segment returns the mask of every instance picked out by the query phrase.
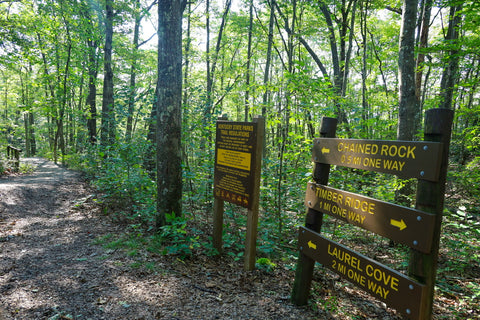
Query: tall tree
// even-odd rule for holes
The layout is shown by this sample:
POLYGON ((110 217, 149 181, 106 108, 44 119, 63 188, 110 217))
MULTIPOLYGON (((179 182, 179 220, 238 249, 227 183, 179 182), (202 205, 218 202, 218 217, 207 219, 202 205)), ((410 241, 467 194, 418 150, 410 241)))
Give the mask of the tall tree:
POLYGON ((244 121, 248 121, 249 112, 250 108, 250 81, 251 71, 250 67, 251 63, 252 49, 253 15, 253 0, 250 0, 249 7, 249 24, 248 33, 247 56, 246 77, 246 81, 245 104, 245 108, 244 121))
POLYGON ((457 43, 459 36, 459 30, 462 18, 460 12, 462 8, 462 3, 450 6, 449 22, 446 40, 449 42, 450 48, 448 55, 449 59, 443 71, 441 82, 440 95, 441 99, 439 107, 444 108, 451 109, 452 107, 453 95, 455 86, 458 81, 459 58, 459 44, 457 43))
POLYGON ((99 45, 101 37, 98 27, 99 23, 98 18, 100 9, 88 0, 83 0, 79 5, 79 11, 82 18, 80 19, 82 34, 86 45, 85 50, 85 63, 87 71, 87 83, 88 89, 86 98, 87 114, 86 118, 88 134, 88 139, 91 144, 95 144, 97 140, 97 107, 96 103, 97 91, 97 81, 99 60, 100 56, 99 51, 99 45))
POLYGON ((104 59, 104 73, 103 96, 102 104, 101 125, 101 144, 104 146, 112 145, 114 141, 115 137, 114 110, 114 85, 113 81, 112 58, 113 28, 114 13, 113 6, 113 0, 106 0, 105 13, 105 36, 104 59))
POLYGON ((182 14, 186 4, 186 0, 159 0, 158 5, 158 78, 156 92, 155 106, 157 111, 156 132, 157 172, 157 211, 156 226, 160 227, 166 224, 166 214, 174 214, 179 217, 182 213, 182 160, 181 137, 182 69, 182 14))
MULTIPOLYGON (((428 47, 428 39, 430 27, 430 20, 433 3, 433 0, 422 0, 421 13, 419 14, 418 33, 417 39, 418 45, 418 53, 416 61, 416 75, 415 79, 417 107, 419 113, 423 109, 422 92, 423 71, 424 67, 425 58, 425 54, 424 50, 428 47)), ((416 128, 418 128, 414 130, 417 131, 421 124, 420 117, 416 117, 418 118, 415 124, 416 128)))
POLYGON ((414 56, 415 44, 415 31, 416 25, 418 0, 404 0, 402 8, 402 22, 400 34, 399 54, 398 58, 399 88, 399 110, 397 136, 397 140, 413 140, 415 135, 415 124, 420 114, 417 109, 415 90, 415 60, 414 56))

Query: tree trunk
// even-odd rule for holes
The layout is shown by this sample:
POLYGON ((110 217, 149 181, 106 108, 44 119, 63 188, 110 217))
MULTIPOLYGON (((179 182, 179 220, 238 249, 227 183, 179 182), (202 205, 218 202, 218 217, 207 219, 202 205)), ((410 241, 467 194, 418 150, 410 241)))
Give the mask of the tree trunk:
POLYGON ((134 108, 136 96, 136 75, 137 63, 138 47, 139 35, 140 23, 141 19, 137 16, 135 20, 134 30, 133 47, 131 68, 130 77, 130 84, 128 90, 128 101, 127 118, 125 138, 127 142, 131 142, 133 124, 133 120, 134 108))
POLYGON ((192 13, 191 2, 188 2, 187 16, 187 20, 186 39, 184 53, 184 70, 183 85, 184 89, 183 100, 183 104, 187 106, 189 94, 188 93, 189 72, 190 70, 190 55, 192 39, 191 36, 191 21, 192 13))
POLYGON ((362 41, 362 70, 361 74, 362 80, 362 115, 363 125, 362 123, 363 134, 365 138, 369 138, 369 127, 367 121, 369 118, 369 106, 367 96, 367 85, 366 83, 368 75, 367 66, 367 51, 368 41, 367 22, 369 10, 368 2, 365 1, 365 5, 363 8, 363 2, 361 2, 362 9, 360 15, 360 22, 362 41))
POLYGON ((249 22, 248 37, 247 54, 246 77, 246 85, 245 100, 245 104, 244 121, 248 121, 249 112, 250 108, 250 77, 251 69, 250 71, 252 49, 253 15, 253 0, 250 0, 249 7, 249 22))
POLYGON ((103 90, 101 132, 101 142, 102 146, 112 146, 115 140, 114 119, 114 88, 113 81, 112 58, 113 23, 114 14, 113 7, 113 0, 107 0, 106 3, 105 32, 104 64, 104 81, 103 90))
POLYGON ((269 78, 270 74, 270 70, 273 42, 273 30, 275 18, 275 0, 269 0, 270 8, 270 16, 269 21, 268 38, 266 58, 266 62, 263 82, 265 89, 263 96, 262 111, 262 116, 266 119, 267 110, 267 106, 269 103, 269 99, 270 91, 268 88, 269 78))
POLYGON ((91 144, 95 144, 97 140, 97 128, 96 124, 97 118, 96 99, 97 91, 96 85, 97 77, 97 49, 98 47, 96 42, 91 39, 87 40, 88 48, 88 94, 86 99, 86 103, 88 107, 87 125, 89 136, 89 140, 91 144))
MULTIPOLYGON (((417 16, 417 10, 418 0, 404 0, 402 11, 402 24, 400 34, 398 65, 399 81, 399 110, 398 117, 397 140, 404 140, 409 141, 414 140, 417 128, 416 124, 421 115, 417 106, 417 101, 415 93, 415 60, 414 56, 415 46, 415 32, 417 16)), ((395 199, 397 203, 407 206, 410 205, 410 196, 413 192, 414 186, 407 181, 402 187, 395 192, 395 199)), ((392 241, 389 245, 393 245, 392 241)))
MULTIPOLYGON (((430 23, 431 11, 433 3, 433 0, 424 0, 423 2, 418 42, 418 52, 416 64, 415 85, 416 104, 419 115, 422 113, 423 106, 422 95, 422 83, 424 63, 425 59, 425 55, 422 49, 428 48, 428 39, 430 23)), ((418 132, 421 126, 421 116, 417 116, 416 119, 414 131, 418 132)))
POLYGON ((440 94, 441 100, 438 108, 452 109, 453 94, 454 92, 455 86, 458 81, 459 57, 459 47, 457 43, 459 35, 458 29, 461 23, 461 14, 458 14, 462 7, 462 4, 450 7, 450 13, 448 30, 446 39, 451 47, 449 54, 448 53, 449 58, 448 62, 444 69, 441 80, 440 94))
POLYGON ((35 124, 33 112, 29 112, 29 125, 30 133, 29 131, 30 143, 30 156, 35 156, 36 154, 36 148, 35 129, 34 124, 35 124))
POLYGON ((416 105, 415 88, 415 61, 414 57, 415 43, 415 31, 418 0, 404 0, 402 11, 402 24, 400 34, 400 38, 398 64, 399 80, 400 84, 399 89, 399 110, 397 136, 397 140, 413 140, 415 135, 415 124, 420 116, 416 105))
POLYGON ((30 129, 29 118, 29 113, 31 112, 24 112, 24 120, 25 138, 25 151, 26 149, 25 155, 26 157, 30 157, 31 156, 30 152, 31 148, 30 129))
POLYGON ((166 224, 166 214, 173 214, 179 217, 182 213, 182 172, 181 127, 182 75, 182 12, 185 4, 180 0, 159 0, 158 5, 158 76, 156 100, 157 117, 156 134, 157 166, 157 211, 156 224, 157 228, 166 224))

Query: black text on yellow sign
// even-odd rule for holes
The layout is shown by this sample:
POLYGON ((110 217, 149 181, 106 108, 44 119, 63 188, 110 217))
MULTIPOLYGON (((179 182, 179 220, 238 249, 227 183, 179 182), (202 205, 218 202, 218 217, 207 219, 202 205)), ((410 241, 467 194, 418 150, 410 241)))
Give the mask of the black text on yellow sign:
POLYGON ((437 181, 440 168, 441 144, 432 142, 391 141, 325 138, 318 138, 314 140, 313 155, 313 161, 318 162, 372 171, 388 173, 408 178, 416 178, 434 181, 437 181))
POLYGON ((342 245, 326 238, 304 227, 300 227, 298 243, 301 252, 338 274, 345 279, 356 285, 372 295, 374 297, 385 302, 390 306, 394 308, 413 319, 419 319, 420 310, 420 302, 425 290, 425 285, 419 283, 402 274, 358 253, 357 253, 342 245))
POLYGON ((255 177, 258 173, 255 170, 255 162, 258 128, 257 123, 241 122, 237 122, 217 120, 215 152, 214 197, 248 208, 252 206, 252 197, 255 177))
POLYGON ((417 210, 397 205, 322 185, 313 183, 308 183, 306 193, 305 204, 307 207, 326 214, 393 240, 398 243, 404 244, 419 251, 427 253, 431 250, 433 230, 434 228, 434 215, 417 210))
POLYGON ((241 152, 230 150, 223 149, 217 148, 217 164, 231 167, 248 171, 250 171, 251 165, 251 153, 241 152))

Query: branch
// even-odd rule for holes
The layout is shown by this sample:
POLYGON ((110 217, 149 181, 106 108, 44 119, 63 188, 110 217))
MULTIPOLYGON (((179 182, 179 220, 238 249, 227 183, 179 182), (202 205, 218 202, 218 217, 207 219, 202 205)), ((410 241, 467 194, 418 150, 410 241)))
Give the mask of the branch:
POLYGON ((157 35, 157 32, 154 33, 147 39, 143 41, 137 45, 137 49, 148 42, 156 35, 157 35))
POLYGON ((384 8, 390 11, 401 15, 402 13, 402 9, 396 8, 389 6, 387 6, 384 8))
MULTIPOLYGON (((313 50, 309 45, 305 39, 299 35, 295 34, 294 33, 295 38, 296 36, 300 42, 305 48, 314 60, 321 71, 324 77, 325 78, 329 78, 328 73, 325 67, 319 58, 313 50)), ((283 14, 277 3, 275 3, 275 6, 281 17, 284 21, 285 25, 285 29, 291 36, 292 32, 288 25, 288 21, 286 17, 283 14)))

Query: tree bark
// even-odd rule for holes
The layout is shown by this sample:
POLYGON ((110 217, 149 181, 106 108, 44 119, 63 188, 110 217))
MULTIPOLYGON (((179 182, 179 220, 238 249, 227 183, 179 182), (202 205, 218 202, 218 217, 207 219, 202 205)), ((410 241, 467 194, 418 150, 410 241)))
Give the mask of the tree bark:
POLYGON ((159 0, 158 5, 158 77, 156 97, 157 122, 156 129, 157 171, 157 213, 156 224, 157 228, 167 224, 166 214, 173 214, 179 217, 182 213, 182 172, 181 127, 182 75, 182 13, 185 4, 180 0, 159 0))
POLYGON ((413 140, 416 133, 415 131, 417 119, 420 115, 416 106, 415 87, 415 61, 414 57, 415 41, 415 32, 418 0, 404 0, 402 11, 402 24, 400 34, 399 55, 398 60, 399 84, 399 110, 397 136, 397 140, 413 140))
POLYGON ((252 50, 252 46, 253 18, 253 0, 250 0, 249 7, 249 24, 247 52, 247 56, 246 77, 246 85, 245 100, 245 104, 244 121, 248 121, 248 118, 250 106, 250 76, 251 70, 250 70, 252 50))
POLYGON ((459 58, 459 48, 457 41, 459 37, 459 33, 458 29, 461 23, 461 15, 457 13, 462 9, 462 4, 450 7, 450 13, 448 30, 446 39, 449 43, 451 49, 448 55, 449 59, 444 69, 441 80, 440 93, 441 100, 438 108, 452 109, 453 93, 458 80, 459 58))
POLYGON ((96 42, 90 39, 87 40, 88 50, 88 94, 86 99, 86 103, 88 107, 88 112, 87 125, 89 136, 89 140, 91 144, 95 144, 97 140, 97 124, 96 126, 97 116, 96 100, 97 90, 96 86, 98 70, 97 69, 97 52, 98 46, 96 42))
POLYGON ((115 140, 114 119, 114 86, 113 81, 112 58, 113 27, 113 20, 114 16, 113 5, 113 0, 106 0, 106 7, 105 30, 104 66, 104 83, 103 90, 101 132, 101 143, 103 147, 113 145, 115 140))
MULTIPOLYGON (((417 109, 419 114, 421 114, 423 109, 422 90, 423 71, 425 58, 425 53, 421 50, 428 47, 428 39, 430 23, 431 11, 433 3, 433 0, 424 0, 423 2, 418 42, 418 52, 416 64, 415 85, 415 90, 417 109)), ((419 131, 421 124, 421 117, 417 116, 415 124, 415 132, 419 131)))
POLYGON ((83 17, 85 33, 85 40, 87 47, 87 54, 86 61, 88 77, 88 91, 86 99, 87 113, 87 117, 86 121, 88 133, 88 140, 93 146, 97 141, 97 108, 96 104, 98 67, 98 45, 99 43, 98 36, 95 31, 95 21, 94 23, 95 12, 93 8, 91 8, 89 4, 82 0, 81 5, 81 14, 83 17))

